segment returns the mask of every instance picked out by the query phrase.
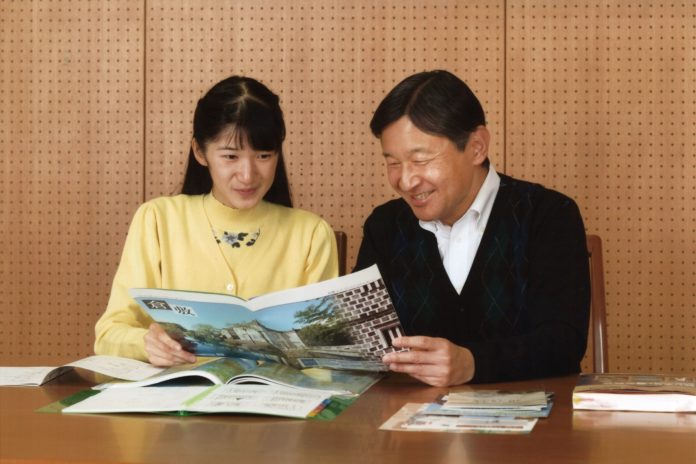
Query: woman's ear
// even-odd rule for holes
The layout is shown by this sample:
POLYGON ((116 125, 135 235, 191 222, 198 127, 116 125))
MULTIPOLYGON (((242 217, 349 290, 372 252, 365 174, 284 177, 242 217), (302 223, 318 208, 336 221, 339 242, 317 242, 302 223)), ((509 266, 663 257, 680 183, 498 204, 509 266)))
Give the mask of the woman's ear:
POLYGON ((207 160, 204 152, 200 146, 195 138, 192 138, 191 145, 194 156, 199 163, 203 166, 208 166, 207 160))
POLYGON ((485 126, 481 125, 476 128, 471 134, 469 143, 471 144, 471 148, 473 152, 473 164, 478 165, 482 164, 487 158, 490 139, 490 134, 485 126))

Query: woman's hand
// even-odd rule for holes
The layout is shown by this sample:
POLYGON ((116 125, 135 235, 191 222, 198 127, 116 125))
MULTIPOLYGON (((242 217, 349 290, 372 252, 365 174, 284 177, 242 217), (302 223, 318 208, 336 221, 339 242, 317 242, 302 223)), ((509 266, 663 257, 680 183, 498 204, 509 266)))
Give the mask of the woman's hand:
POLYGON ((196 361, 196 356, 182 349, 180 344, 171 338, 158 323, 152 323, 144 337, 145 345, 145 350, 147 353, 149 362, 155 366, 166 367, 178 364, 192 363, 196 361))
POLYGON ((422 336, 413 336, 409 337, 400 337, 393 340, 393 346, 397 348, 408 348, 408 351, 389 353, 383 356, 383 361, 392 371, 406 373, 419 380, 430 385, 440 387, 458 385, 469 381, 474 377, 475 365, 473 355, 469 349, 454 344, 446 339, 422 336))

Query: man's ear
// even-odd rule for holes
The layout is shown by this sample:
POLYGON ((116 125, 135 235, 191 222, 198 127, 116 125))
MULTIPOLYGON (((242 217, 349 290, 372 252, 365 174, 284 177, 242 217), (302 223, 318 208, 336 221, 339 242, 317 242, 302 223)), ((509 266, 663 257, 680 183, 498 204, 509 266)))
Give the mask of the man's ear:
POLYGON ((203 166, 208 166, 207 160, 205 156, 205 154, 195 138, 192 138, 191 145, 194 156, 199 163, 203 166))
POLYGON ((479 126, 471 133, 469 143, 473 152, 473 156, 472 160, 474 165, 480 165, 487 159, 490 140, 490 134, 488 130, 484 125, 479 126))

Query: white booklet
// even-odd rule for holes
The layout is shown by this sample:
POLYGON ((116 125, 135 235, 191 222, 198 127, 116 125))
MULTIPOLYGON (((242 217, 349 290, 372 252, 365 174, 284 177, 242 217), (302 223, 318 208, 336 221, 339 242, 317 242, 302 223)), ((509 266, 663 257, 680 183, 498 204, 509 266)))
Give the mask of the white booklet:
POLYGON ((215 385, 211 386, 192 386, 146 387, 102 390, 97 394, 64 409, 62 413, 147 413, 151 412, 206 413, 249 413, 301 418, 312 417, 320 412, 328 403, 331 397, 331 392, 277 386, 251 385, 215 385))
POLYGON ((164 370, 147 363, 127 358, 102 355, 95 355, 57 367, 32 366, 28 367, 0 367, 0 386, 40 386, 75 368, 81 368, 112 377, 125 380, 136 381, 142 380, 158 374, 164 370))

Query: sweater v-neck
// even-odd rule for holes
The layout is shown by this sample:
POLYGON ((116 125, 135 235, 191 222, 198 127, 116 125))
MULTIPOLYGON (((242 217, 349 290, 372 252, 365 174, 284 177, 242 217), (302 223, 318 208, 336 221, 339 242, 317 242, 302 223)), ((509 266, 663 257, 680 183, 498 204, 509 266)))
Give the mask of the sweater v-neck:
POLYGON ((501 205, 505 203, 501 199, 507 192, 505 178, 501 174, 501 182, 499 190, 494 200, 488 224, 484 230, 480 243, 477 250, 470 270, 461 292, 457 292, 449 278, 440 257, 436 239, 434 233, 418 228, 427 235, 427 253, 426 260, 429 261, 432 268, 437 274, 435 281, 440 286, 439 290, 444 297, 450 301, 459 300, 472 291, 472 287, 477 287, 476 276, 481 276, 485 263, 483 263, 485 251, 491 247, 494 239, 495 233, 493 225, 499 223, 502 208, 501 205))

